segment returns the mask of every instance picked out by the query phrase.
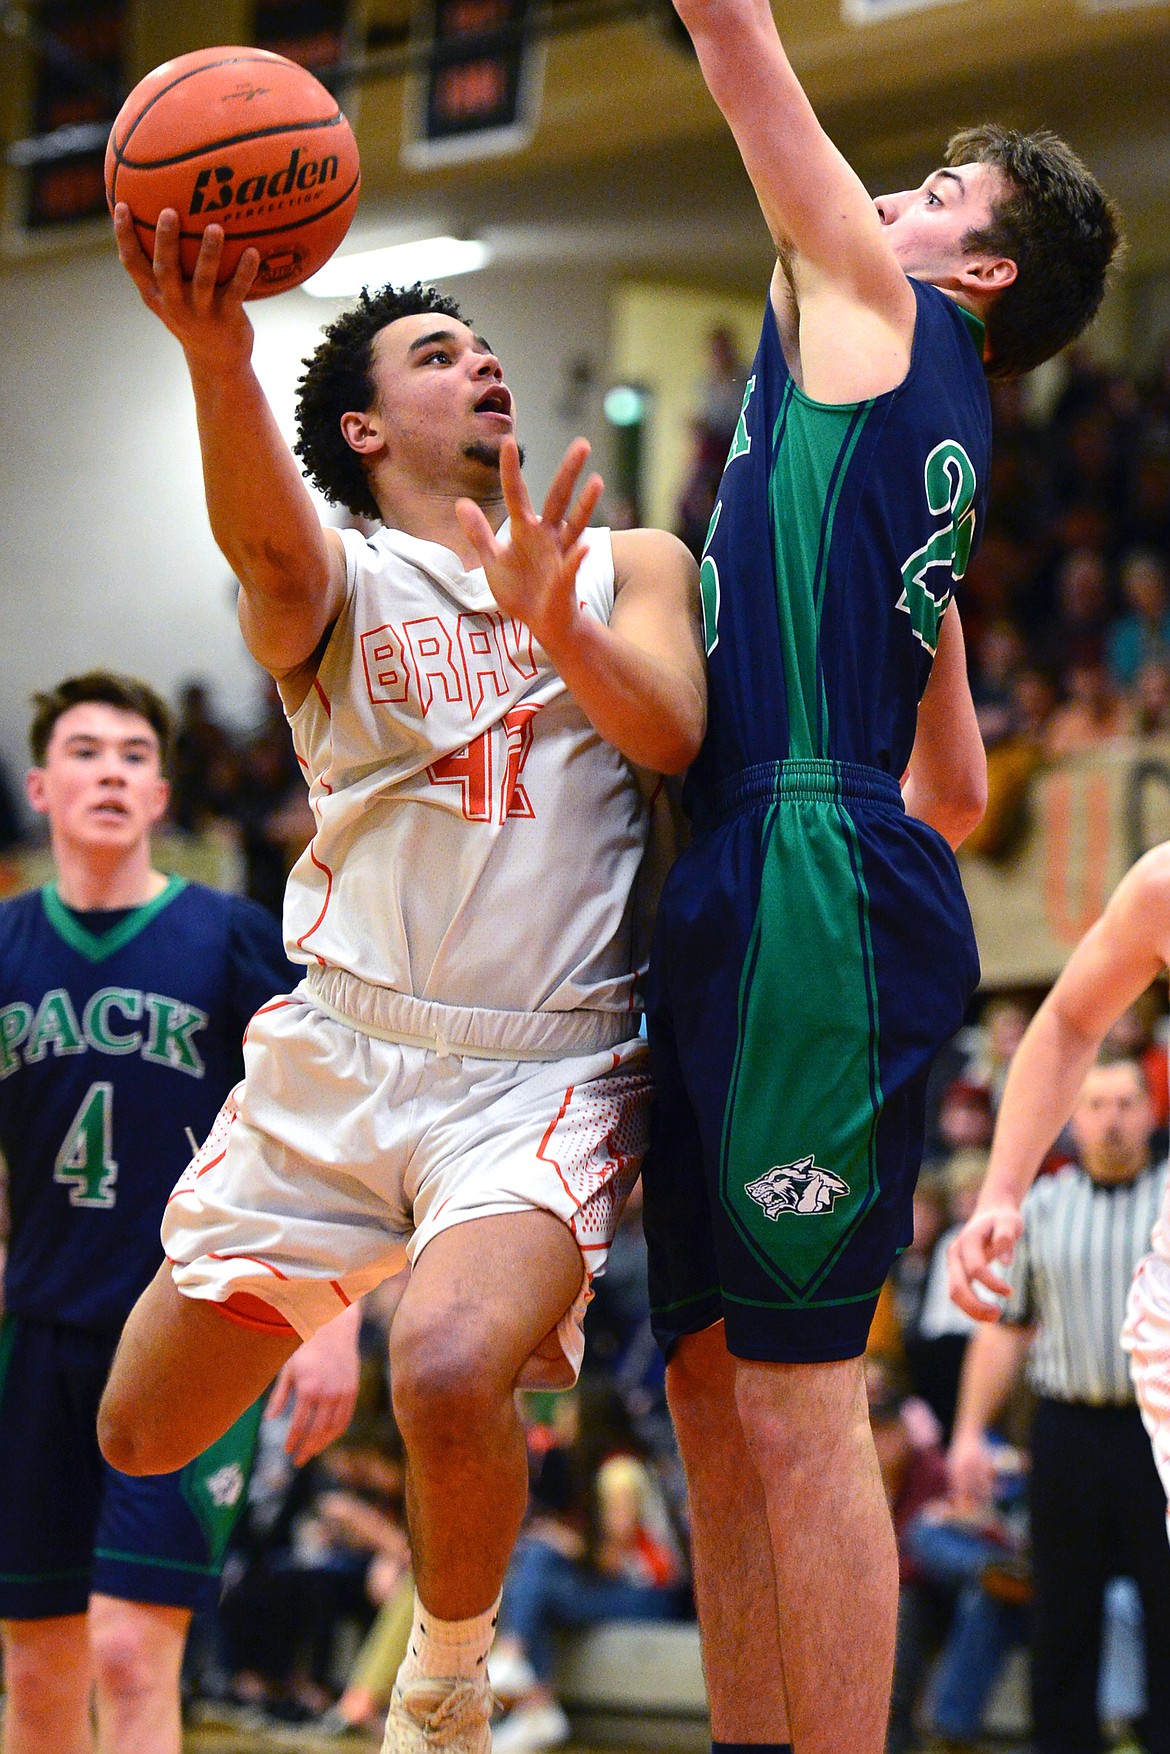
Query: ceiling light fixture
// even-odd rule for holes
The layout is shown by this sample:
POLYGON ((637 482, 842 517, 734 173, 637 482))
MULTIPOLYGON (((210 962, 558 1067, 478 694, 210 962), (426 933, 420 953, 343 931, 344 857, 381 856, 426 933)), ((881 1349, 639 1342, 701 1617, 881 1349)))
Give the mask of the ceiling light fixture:
POLYGON ((304 290, 317 297, 338 299, 354 296, 365 287, 380 288, 387 284, 406 285, 418 281, 428 282, 448 279, 482 269, 490 261, 492 252, 487 244, 479 240, 439 236, 333 258, 304 282, 304 290))

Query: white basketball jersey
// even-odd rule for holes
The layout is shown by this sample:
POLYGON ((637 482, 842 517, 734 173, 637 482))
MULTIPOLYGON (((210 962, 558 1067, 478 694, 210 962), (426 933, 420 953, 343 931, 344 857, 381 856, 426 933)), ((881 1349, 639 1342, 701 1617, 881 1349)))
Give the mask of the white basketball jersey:
MULTIPOLYGON (((516 1012, 630 1012, 645 956, 633 897, 647 835, 648 807, 633 766, 595 731, 526 627, 498 610, 482 569, 467 572, 451 549, 383 528, 369 538, 344 531, 349 595, 325 651, 314 686, 291 720, 295 748, 309 780, 317 833, 290 876, 285 907, 286 945, 292 959, 349 972, 363 982, 444 1005, 516 1012)), ((608 530, 591 530, 577 581, 579 601, 606 623, 613 607, 613 560, 608 530)))

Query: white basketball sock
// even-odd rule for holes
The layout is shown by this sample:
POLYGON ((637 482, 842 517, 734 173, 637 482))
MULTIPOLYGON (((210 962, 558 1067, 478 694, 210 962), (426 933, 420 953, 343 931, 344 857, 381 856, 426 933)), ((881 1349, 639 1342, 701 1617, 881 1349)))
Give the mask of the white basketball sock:
POLYGON ((493 1640, 500 1606, 500 1595, 488 1610, 466 1619, 454 1621, 441 1620, 424 1608, 416 1589, 414 1599, 414 1615, 407 1651, 398 1676, 400 1685, 418 1677, 461 1679, 486 1678, 486 1659, 493 1640))

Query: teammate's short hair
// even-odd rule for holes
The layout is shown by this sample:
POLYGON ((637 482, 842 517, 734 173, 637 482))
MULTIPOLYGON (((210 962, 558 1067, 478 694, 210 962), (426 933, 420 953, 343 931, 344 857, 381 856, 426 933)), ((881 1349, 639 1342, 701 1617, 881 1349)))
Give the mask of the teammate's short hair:
POLYGON ((1066 144, 1047 129, 1026 134, 988 123, 957 132, 948 143, 944 161, 949 167, 971 162, 993 164, 1011 188, 1008 195, 993 206, 989 225, 970 231, 963 246, 1009 257, 1017 266, 1017 278, 990 304, 986 314, 989 377, 1014 377, 1033 369, 1076 338, 1096 314, 1104 294, 1109 266, 1122 243, 1118 212, 1087 168, 1066 144))
POLYGON ((376 394, 372 373, 374 343, 380 330, 402 317, 430 312, 460 321, 464 320, 457 302, 434 289, 418 283, 406 288, 387 286, 374 295, 364 288, 355 307, 339 316, 325 329, 323 340, 304 363, 307 369, 298 384, 296 453, 302 460, 313 483, 331 503, 347 507, 354 514, 377 519, 382 517, 361 458, 344 439, 339 422, 346 412, 371 410, 376 394))
POLYGON ((174 734, 173 719, 168 706, 155 690, 139 678, 99 669, 68 678, 49 690, 38 692, 32 696, 33 714, 28 733, 30 750, 35 766, 43 766, 54 727, 59 719, 73 707, 91 702, 110 706, 139 715, 149 723, 158 740, 161 767, 165 774, 170 758, 174 734))

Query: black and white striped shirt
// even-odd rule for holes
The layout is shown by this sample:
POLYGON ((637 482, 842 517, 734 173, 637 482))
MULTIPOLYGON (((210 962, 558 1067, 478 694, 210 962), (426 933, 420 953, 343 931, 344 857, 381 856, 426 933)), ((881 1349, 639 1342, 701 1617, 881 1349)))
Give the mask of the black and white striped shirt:
POLYGON ((1050 1399, 1098 1405, 1124 1405, 1134 1401, 1127 1357, 1119 1346, 1127 1295, 1136 1264, 1149 1252, 1152 1227, 1160 1212, 1169 1166, 1151 1167, 1130 1183, 1118 1186, 1098 1186, 1080 1167, 1070 1165, 1036 1183, 1024 1202, 1025 1229, 1007 1276, 1015 1289, 1003 1312, 1006 1322, 1038 1325, 1028 1364, 1028 1378, 1037 1393, 1050 1399))

